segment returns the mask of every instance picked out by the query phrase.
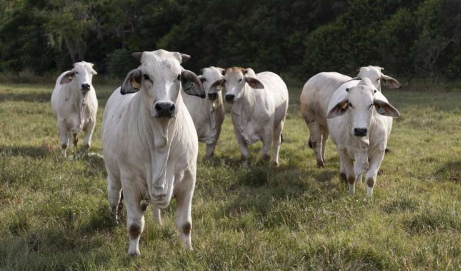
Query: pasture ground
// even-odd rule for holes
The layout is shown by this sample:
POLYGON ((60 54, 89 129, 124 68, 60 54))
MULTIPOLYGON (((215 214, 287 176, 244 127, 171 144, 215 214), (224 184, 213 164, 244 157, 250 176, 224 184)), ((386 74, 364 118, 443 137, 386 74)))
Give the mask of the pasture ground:
MULTIPOLYGON (((50 106, 51 85, 0 85, 0 270, 229 270, 461 270, 461 90, 460 85, 441 85, 428 88, 421 85, 407 86, 399 91, 383 90, 390 102, 400 110, 402 117, 395 121, 389 144, 391 151, 384 160, 372 200, 366 198, 365 185, 358 185, 356 195, 349 195, 346 184, 340 182, 338 156, 332 142, 327 142, 327 168, 317 168, 313 153, 307 146, 308 131, 299 111, 299 97, 301 85, 290 87, 290 107, 280 154, 281 167, 272 168, 261 162, 261 143, 252 147, 251 166, 246 169, 240 167, 240 157, 229 114, 226 118, 215 158, 210 162, 203 162, 204 146, 200 146, 197 183, 193 204, 193 252, 183 251, 173 222, 175 203, 163 211, 164 225, 160 227, 152 222, 150 207, 146 212, 146 227, 140 242, 142 256, 135 258, 127 256, 128 239, 125 221, 119 226, 110 223, 103 160, 92 157, 75 160, 63 159, 60 155, 58 134, 50 106)), ((105 102, 114 89, 115 85, 99 85, 95 84, 100 104, 97 127, 93 139, 92 152, 101 153, 101 119, 105 102)))

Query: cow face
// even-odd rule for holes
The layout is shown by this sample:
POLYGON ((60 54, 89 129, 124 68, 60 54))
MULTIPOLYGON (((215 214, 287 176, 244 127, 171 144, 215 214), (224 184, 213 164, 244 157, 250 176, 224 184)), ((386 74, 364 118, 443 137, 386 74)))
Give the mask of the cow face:
POLYGON ((74 63, 74 68, 70 71, 66 72, 61 79, 60 84, 67 84, 72 82, 76 85, 83 95, 86 95, 89 90, 91 89, 92 85, 92 77, 98 73, 93 69, 94 64, 87 62, 83 61, 81 62, 74 63))
POLYGON ((395 118, 399 117, 399 112, 392 105, 381 99, 377 99, 376 94, 379 91, 373 86, 372 82, 367 78, 362 79, 358 85, 346 90, 348 93, 347 97, 341 101, 329 111, 328 116, 329 119, 348 113, 349 119, 350 134, 356 137, 366 137, 369 133, 369 129, 372 117, 375 112, 381 115, 395 118))
POLYGON ((252 76, 248 75, 248 69, 235 67, 233 68, 229 68, 223 73, 224 78, 221 79, 212 84, 210 88, 214 93, 214 89, 219 89, 226 88, 225 100, 230 103, 238 101, 242 96, 245 90, 246 84, 255 89, 261 89, 265 87, 259 80, 254 77, 254 72, 251 73, 252 76))
POLYGON ((210 101, 214 101, 219 98, 217 97, 219 96, 222 88, 217 88, 211 89, 211 85, 215 82, 221 79, 223 79, 223 75, 224 69, 216 67, 210 66, 212 67, 202 69, 201 72, 203 73, 199 77, 204 87, 207 92, 207 96, 210 101))
POLYGON ((369 78, 371 82, 375 87, 378 91, 381 91, 381 84, 385 85, 387 87, 394 89, 400 89, 400 83, 395 79, 382 73, 383 72, 384 68, 376 66, 369 66, 365 67, 361 67, 358 74, 356 78, 359 79, 365 78, 369 78))
POLYGON ((121 94, 124 95, 130 93, 134 93, 140 90, 143 96, 143 101, 153 117, 158 118, 174 118, 177 113, 176 104, 181 87, 187 94, 205 98, 205 91, 201 82, 196 74, 182 68, 181 63, 188 60, 190 56, 176 52, 170 52, 163 50, 156 51, 139 53, 134 53, 133 56, 141 62, 141 66, 134 70, 130 71, 121 87, 121 94))

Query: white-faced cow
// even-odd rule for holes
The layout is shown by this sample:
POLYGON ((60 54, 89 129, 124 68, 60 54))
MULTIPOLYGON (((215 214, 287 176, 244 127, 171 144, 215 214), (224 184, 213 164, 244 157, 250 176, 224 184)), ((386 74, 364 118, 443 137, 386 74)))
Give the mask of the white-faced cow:
POLYGON ((331 98, 336 89, 348 81, 353 80, 357 82, 361 79, 367 77, 378 90, 381 91, 381 84, 394 89, 400 89, 400 83, 395 79, 382 73, 383 68, 375 66, 360 67, 358 75, 354 78, 334 72, 323 72, 313 76, 304 85, 300 98, 301 108, 301 112, 310 132, 309 142, 309 146, 314 149, 317 162, 317 165, 321 167, 325 166, 325 147, 329 133, 327 123, 327 109, 331 98))
POLYGON ((180 94, 182 88, 187 94, 205 98, 205 91, 199 78, 194 73, 184 69, 180 64, 191 58, 188 55, 162 50, 132 54, 141 64, 138 68, 129 72, 121 87, 112 94, 108 101, 104 112, 102 137, 104 160, 108 174, 107 183, 108 195, 113 217, 116 221, 122 189, 127 213, 127 225, 129 236, 129 255, 139 255, 139 240, 145 224, 141 201, 153 204, 154 220, 161 224, 160 209, 168 206, 173 195, 177 198, 176 217, 176 225, 185 248, 192 249, 191 238, 192 221, 191 214, 191 207, 196 178, 196 164, 198 149, 198 141, 193 122, 180 94), (189 88, 181 87, 188 81, 193 81, 189 88))
POLYGON ((349 193, 355 193, 355 181, 361 182, 362 177, 362 173, 366 173, 367 195, 372 196, 373 188, 376 183, 377 174, 384 157, 388 139, 392 128, 392 118, 399 118, 399 112, 392 106, 381 92, 372 83, 367 77, 358 82, 352 81, 344 84, 336 90, 331 99, 328 108, 327 121, 330 134, 333 141, 336 145, 340 158, 341 165, 340 174, 349 182, 349 193))
POLYGON ((52 93, 51 100, 52 109, 54 114, 57 119, 57 126, 59 131, 61 142, 61 153, 66 158, 66 151, 67 147, 72 146, 72 138, 75 147, 77 147, 78 135, 81 131, 85 132, 83 143, 83 149, 88 150, 91 144, 91 139, 96 123, 96 116, 98 107, 98 103, 95 90, 92 84, 92 77, 97 74, 93 68, 93 64, 83 61, 74 64, 74 68, 61 74, 58 78, 54 89, 52 93))
POLYGON ((207 93, 208 99, 201 99, 191 95, 183 94, 183 100, 194 122, 198 137, 199 142, 203 142, 206 143, 206 159, 210 159, 213 155, 221 132, 221 126, 224 120, 225 112, 222 96, 221 92, 208 93, 211 84, 216 81, 222 78, 223 69, 211 66, 211 67, 202 69, 202 73, 199 77, 207 93))
POLYGON ((270 161, 270 152, 273 141, 274 143, 274 153, 273 162, 277 167, 279 163, 279 150, 282 139, 282 132, 288 107, 288 92, 287 87, 283 80, 277 75, 271 72, 264 72, 256 74, 252 69, 247 69, 235 67, 226 70, 222 79, 218 80, 211 85, 209 93, 215 93, 224 88, 226 91, 225 100, 232 104, 231 114, 234 127, 234 131, 238 142, 242 157, 244 166, 248 166, 249 152, 248 145, 253 144, 260 140, 263 142, 262 154, 264 160, 270 161))

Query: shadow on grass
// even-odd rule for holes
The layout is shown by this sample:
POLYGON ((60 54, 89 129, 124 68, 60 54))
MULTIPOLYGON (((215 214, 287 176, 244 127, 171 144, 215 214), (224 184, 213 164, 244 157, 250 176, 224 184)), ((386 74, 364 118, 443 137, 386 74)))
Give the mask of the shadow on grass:
POLYGON ((435 174, 438 179, 445 181, 449 181, 461 184, 461 160, 457 160, 459 161, 451 161, 447 163, 440 168, 435 171, 435 174))
POLYGON ((25 156, 35 158, 40 158, 44 157, 51 152, 46 148, 42 146, 10 146, 0 145, 0 154, 4 156, 25 156))
POLYGON ((49 103, 51 99, 51 91, 50 89, 50 93, 42 92, 36 93, 38 92, 28 93, 0 93, 0 102, 22 102, 20 101, 28 102, 32 102, 49 103))

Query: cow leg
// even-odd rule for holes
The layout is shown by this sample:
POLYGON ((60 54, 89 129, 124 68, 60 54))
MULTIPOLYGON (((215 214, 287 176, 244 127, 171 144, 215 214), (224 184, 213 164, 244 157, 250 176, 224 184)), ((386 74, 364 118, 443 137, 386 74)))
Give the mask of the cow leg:
POLYGON ((245 140, 241 134, 236 130, 235 126, 234 125, 234 130, 239 146, 243 163, 241 164, 245 167, 249 166, 248 165, 249 155, 249 151, 248 146, 245 140))
POLYGON ((372 196, 373 192, 374 185, 376 184, 378 171, 381 164, 384 158, 384 152, 383 152, 379 154, 370 159, 370 168, 367 172, 366 176, 367 192, 367 196, 370 197, 372 196))
POLYGON ((354 195, 355 191, 355 187, 356 177, 354 169, 353 161, 347 154, 345 150, 343 151, 338 150, 340 157, 341 165, 342 163, 341 168, 344 168, 346 172, 346 176, 349 187, 349 193, 354 195))
POLYGON ((175 223, 178 230, 181 236, 182 243, 184 248, 188 250, 193 250, 191 242, 192 219, 191 214, 192 200, 195 184, 195 172, 189 171, 185 173, 182 181, 176 192, 177 203, 175 223))
POLYGON ((315 154, 317 162, 317 166, 319 167, 323 167, 326 165, 325 164, 322 158, 322 152, 321 154, 322 144, 322 136, 320 126, 316 121, 308 122, 306 121, 308 128, 310 132, 309 143, 309 147, 313 149, 314 149, 315 154))
POLYGON ((61 153, 63 157, 67 157, 66 152, 67 147, 69 146, 68 144, 67 129, 65 123, 61 121, 58 121, 58 129, 60 134, 61 146, 61 153))
POLYGON ((161 212, 160 208, 156 207, 158 206, 152 205, 153 221, 158 224, 160 225, 164 224, 162 222, 161 216, 161 212))
POLYGON ((68 146, 69 146, 72 153, 74 153, 73 143, 72 136, 72 132, 68 131, 67 134, 67 138, 68 146))
POLYGON ((271 157, 270 154, 272 144, 273 130, 271 129, 270 131, 266 131, 264 136, 262 139, 263 146, 262 147, 262 157, 264 161, 269 162, 270 162, 271 157))
POLYGON ((121 194, 122 188, 120 180, 115 177, 111 172, 107 170, 108 173, 107 182, 108 199, 110 206, 112 218, 114 222, 114 223, 118 224, 118 220, 119 220, 118 216, 120 209, 119 204, 121 200, 121 194))
MULTIPOLYGON (((130 187, 130 185, 123 185, 123 189, 125 204, 127 211, 127 228, 129 236, 129 245, 128 254, 132 256, 140 255, 139 244, 140 236, 144 228, 145 221, 142 209, 141 202, 142 198, 138 191, 130 187)), ((127 184, 135 183, 136 182, 126 181, 127 184)))
POLYGON ((273 132, 274 151, 274 165, 277 166, 279 165, 279 151, 282 140, 282 132, 284 124, 284 120, 283 120, 276 126, 273 132))
POLYGON ((357 184, 361 184, 362 182, 362 174, 358 174, 357 176, 356 174, 356 182, 357 184))
POLYGON ((329 136, 329 133, 327 128, 326 127, 322 127, 322 135, 321 152, 321 158, 323 162, 324 166, 325 164, 325 154, 326 142, 329 136))
POLYGON ((95 121, 90 120, 87 124, 86 131, 85 129, 85 134, 83 142, 83 149, 84 151, 88 151, 91 145, 91 141, 93 132, 95 127, 95 121))
POLYGON ((218 142, 213 142, 215 143, 207 144, 206 147, 206 152, 205 159, 209 160, 210 159, 213 157, 215 148, 217 143, 218 142))
POLYGON ((74 133, 72 133, 74 148, 77 149, 78 139, 78 134, 74 133))

